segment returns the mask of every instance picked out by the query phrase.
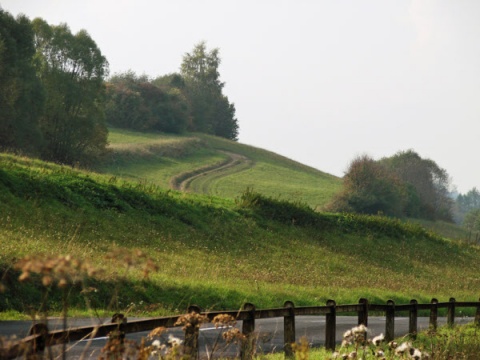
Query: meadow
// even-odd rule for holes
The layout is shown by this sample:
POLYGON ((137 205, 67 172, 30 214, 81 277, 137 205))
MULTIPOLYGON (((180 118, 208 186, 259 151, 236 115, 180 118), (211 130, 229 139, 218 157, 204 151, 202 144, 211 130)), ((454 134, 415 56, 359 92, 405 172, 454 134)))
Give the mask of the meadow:
MULTIPOLYGON (((335 299, 338 304, 356 303, 361 297, 380 304, 392 299, 397 303, 408 303, 412 298, 427 303, 434 297, 443 302, 454 296, 458 301, 477 301, 479 284, 478 265, 480 249, 463 230, 451 224, 398 220, 384 217, 326 213, 318 210, 340 189, 342 180, 264 150, 204 135, 170 136, 114 130, 111 134, 111 154, 107 162, 94 171, 62 166, 12 154, 0 154, 0 320, 57 316, 68 310, 68 316, 107 317, 116 311, 132 316, 169 315, 183 313, 192 303, 211 310, 240 309, 246 301, 260 308, 279 307, 288 299, 298 306, 325 304, 328 299, 335 299), (237 154, 248 161, 193 179, 186 192, 171 190, 172 178, 225 163, 229 154, 237 154)), ((432 349, 443 358, 464 358, 477 353, 476 331, 468 327, 443 333, 441 337, 420 336, 415 346, 432 349)), ((326 350, 312 351, 298 344, 298 355, 321 359, 333 358, 326 350)))
MULTIPOLYGON (((71 311, 87 314, 92 310, 127 311, 143 314, 158 314, 184 311, 190 303, 213 309, 237 309, 246 301, 254 303, 258 308, 280 306, 287 299, 299 305, 320 305, 332 298, 339 303, 355 303, 361 296, 382 303, 389 299, 402 303, 414 298, 428 303, 433 296, 443 301, 453 296, 460 301, 477 300, 478 276, 478 246, 445 239, 416 224, 380 217, 319 213, 306 204, 299 202, 293 203, 274 196, 266 196, 250 189, 233 199, 169 190, 154 183, 130 181, 111 174, 102 174, 64 167, 32 159, 3 154, 0 158, 0 194, 2 205, 0 216, 0 262, 4 292, 0 302, 2 317, 35 312, 44 291, 42 284, 17 282, 20 271, 14 266, 23 256, 34 255, 46 258, 68 254, 100 270, 97 275, 77 284, 71 291, 71 311), (156 264, 156 268, 144 279, 145 264, 156 264), (86 287, 96 291, 85 292, 86 287)), ((54 287, 49 287, 49 312, 61 311, 61 300, 54 287)))

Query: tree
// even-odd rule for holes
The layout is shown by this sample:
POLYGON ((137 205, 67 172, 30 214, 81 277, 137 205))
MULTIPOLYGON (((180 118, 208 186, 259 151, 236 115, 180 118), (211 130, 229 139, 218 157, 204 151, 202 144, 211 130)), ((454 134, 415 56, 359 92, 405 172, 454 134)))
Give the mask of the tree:
POLYGON ((344 177, 344 186, 343 190, 333 201, 327 208, 331 211, 338 211, 353 212, 365 214, 381 214, 399 217, 403 215, 404 197, 405 189, 401 181, 392 173, 381 164, 366 155, 363 155, 354 159, 350 164, 348 169, 344 177))
POLYGON ((73 35, 66 24, 61 24, 57 26, 50 26, 43 20, 37 17, 32 23, 35 32, 36 58, 36 68, 46 90, 47 97, 45 110, 40 122, 40 128, 46 140, 46 147, 43 153, 44 158, 61 163, 72 164, 77 162, 90 163, 101 157, 106 151, 108 133, 104 118, 104 97, 105 91, 104 78, 108 73, 108 63, 94 41, 84 29, 73 35))
POLYGON ((423 218, 434 220, 443 220, 452 221, 453 203, 449 196, 449 178, 447 172, 431 160, 422 158, 412 150, 399 152, 393 156, 376 161, 367 156, 358 157, 352 161, 344 178, 344 187, 342 191, 327 208, 333 211, 351 211, 361 213, 374 214, 380 212, 388 216, 423 218))
POLYGON ((170 85, 168 81, 151 81, 145 76, 136 76, 132 71, 122 74, 118 74, 111 78, 107 86, 107 105, 106 110, 107 122, 115 126, 139 130, 150 130, 172 133, 181 133, 186 130, 189 122, 189 112, 188 103, 182 92, 177 88, 170 85))
POLYGON ((219 55, 219 49, 207 50, 205 42, 201 42, 194 47, 191 53, 185 53, 181 67, 181 74, 184 80, 185 86, 184 92, 190 104, 192 119, 192 124, 190 130, 208 133, 234 140, 238 139, 238 124, 235 115, 235 109, 234 105, 229 103, 228 98, 222 94, 224 83, 220 81, 219 66, 221 62, 219 55))
POLYGON ((473 232, 471 231, 480 232, 480 209, 476 208, 469 211, 465 216, 463 221, 463 225, 468 231, 473 232))
POLYGON ((423 159, 413 150, 399 151, 392 157, 383 159, 380 161, 396 174, 396 176, 409 186, 409 197, 407 206, 413 214, 417 214, 418 217, 434 220, 442 219, 440 220, 452 221, 453 215, 453 202, 449 195, 450 180, 447 172, 430 159, 423 159))
POLYGON ((480 208, 480 192, 474 187, 465 194, 466 195, 459 194, 456 201, 458 205, 458 207, 461 213, 466 213, 472 210, 480 208))
POLYGON ((42 113, 45 99, 42 85, 36 74, 32 61, 35 53, 34 40, 34 35, 31 23, 25 16, 20 16, 15 19, 8 13, 0 10, 0 136, 0 149, 5 150, 18 151, 29 154, 37 154, 41 149, 43 138, 39 128, 39 118, 42 113))

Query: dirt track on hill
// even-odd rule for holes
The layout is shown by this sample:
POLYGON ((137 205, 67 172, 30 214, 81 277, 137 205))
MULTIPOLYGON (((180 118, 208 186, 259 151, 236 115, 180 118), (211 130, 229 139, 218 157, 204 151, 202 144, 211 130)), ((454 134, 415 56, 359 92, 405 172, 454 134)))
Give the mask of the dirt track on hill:
POLYGON ((238 167, 238 171, 242 171, 248 168, 252 167, 253 162, 248 158, 239 154, 221 151, 229 157, 224 161, 211 165, 182 173, 172 178, 170 185, 172 189, 183 191, 188 191, 192 182, 196 179, 201 177, 214 175, 217 178, 222 177, 221 173, 225 172, 225 176, 231 175, 232 171, 228 172, 225 171, 236 167, 238 167))

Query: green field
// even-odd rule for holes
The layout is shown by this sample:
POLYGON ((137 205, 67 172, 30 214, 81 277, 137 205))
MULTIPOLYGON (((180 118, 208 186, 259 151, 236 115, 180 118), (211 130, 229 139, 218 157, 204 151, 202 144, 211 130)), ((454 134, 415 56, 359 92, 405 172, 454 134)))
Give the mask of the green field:
MULTIPOLYGON (((48 310, 54 314, 62 308, 61 293, 53 286, 42 286, 42 276, 32 276, 32 282, 19 283, 20 270, 14 266, 23 256, 36 255, 35 261, 45 261, 60 254, 69 255, 101 271, 75 284, 69 293, 70 311, 85 314, 102 310, 150 314, 183 312, 190 303, 213 309, 237 309, 246 301, 254 303, 258 308, 281 306, 286 299, 298 305, 323 305, 327 299, 335 299, 339 304, 356 302, 361 296, 382 303, 391 298, 402 304, 413 298, 426 303, 434 296, 441 301, 453 297, 460 301, 477 300, 480 281, 478 274, 479 247, 443 238, 425 230, 420 225, 379 217, 318 213, 306 204, 286 202, 283 193, 258 194, 256 183, 253 191, 244 191, 240 196, 224 197, 174 191, 152 181, 132 181, 110 173, 101 174, 64 167, 40 161, 3 154, 0 158, 0 266, 4 291, 0 299, 0 314, 4 318, 40 311, 43 295, 48 294, 48 310), (157 265, 158 269, 150 268, 149 278, 143 278, 145 265, 157 265), (146 255, 138 256, 137 249, 146 255)), ((299 179, 319 172, 281 157, 268 160, 269 153, 237 144, 228 144, 217 149, 231 151, 231 146, 244 148, 243 155, 255 160, 258 171, 286 171, 288 164, 292 164, 292 178, 299 179)), ((335 178, 325 175, 326 181, 339 181, 335 178)), ((243 176, 243 171, 231 178, 243 176)))
POLYGON ((307 204, 314 208, 321 208, 341 187, 341 179, 298 163, 268 151, 228 140, 202 134, 195 134, 184 136, 168 136, 161 134, 141 133, 110 128, 110 142, 113 153, 111 158, 99 171, 132 180, 154 183, 166 188, 171 187, 171 179, 176 176, 224 162, 227 157, 226 153, 237 154, 247 159, 223 172, 207 174, 192 181, 189 190, 194 192, 233 199, 249 188, 266 195, 307 204))

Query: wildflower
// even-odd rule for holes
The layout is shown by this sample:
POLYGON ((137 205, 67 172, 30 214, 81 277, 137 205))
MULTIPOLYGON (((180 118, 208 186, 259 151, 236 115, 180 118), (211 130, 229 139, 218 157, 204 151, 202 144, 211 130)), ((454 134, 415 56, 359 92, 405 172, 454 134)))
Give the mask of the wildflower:
POLYGON ((392 341, 388 343, 389 348, 392 349, 396 349, 398 345, 398 343, 394 341, 392 341))
POLYGON ((212 322, 215 326, 216 328, 223 327, 227 327, 234 326, 236 325, 236 321, 234 317, 230 315, 226 314, 219 314, 213 318, 212 322))
POLYGON ((228 344, 229 343, 237 343, 245 340, 246 336, 237 328, 233 328, 223 333, 222 336, 228 344))
POLYGON ((178 319, 174 325, 184 325, 182 329, 182 330, 186 331, 189 328, 193 327, 197 329, 200 328, 201 324, 209 321, 208 317, 194 312, 189 313, 191 314, 183 315, 178 318, 178 319))
POLYGON ((147 337, 150 339, 153 339, 155 337, 160 337, 163 333, 167 331, 168 330, 164 327, 158 327, 150 331, 150 332, 147 337))
POLYGON ((342 339, 341 347, 347 347, 352 344, 352 342, 346 339, 344 339, 343 341, 342 339))
POLYGON ((21 270, 22 272, 19 278, 20 281, 25 281, 29 279, 32 272, 41 275, 41 279, 42 285, 46 287, 51 286, 56 280, 58 287, 61 288, 80 280, 83 275, 87 274, 89 276, 95 272, 89 264, 73 258, 69 255, 61 256, 52 256, 52 257, 37 255, 39 256, 28 256, 22 259, 15 264, 15 268, 21 270))
POLYGON ((419 349, 414 348, 410 348, 409 350, 410 354, 410 357, 415 360, 421 360, 422 358, 422 354, 419 349))
POLYGON ((356 327, 352 328, 352 331, 354 334, 365 333, 368 331, 367 327, 364 325, 362 324, 356 327))
POLYGON ((356 359, 357 357, 357 352, 355 351, 351 351, 353 352, 349 353, 347 359, 356 359))
POLYGON ((411 347, 411 343, 407 342, 404 342, 395 349, 396 356, 397 355, 402 355, 407 352, 408 352, 411 347))
POLYGON ((376 357, 383 358, 385 356, 384 351, 380 350, 376 350, 378 351, 374 352, 374 354, 376 357))
POLYGON ((152 343, 152 346, 158 349, 159 347, 160 349, 161 344, 160 340, 156 339, 158 340, 154 340, 152 343))
POLYGON ((353 342, 357 343, 361 343, 365 342, 366 334, 368 331, 367 326, 366 328, 363 324, 346 331, 343 336, 342 347, 345 347, 352 344, 353 342))
POLYGON ((381 334, 377 336, 372 339, 372 343, 376 346, 379 346, 381 342, 385 341, 384 340, 384 336, 382 332, 381 334))
POLYGON ((168 340, 168 345, 171 347, 177 347, 181 345, 183 341, 181 339, 177 338, 170 334, 168 340))

